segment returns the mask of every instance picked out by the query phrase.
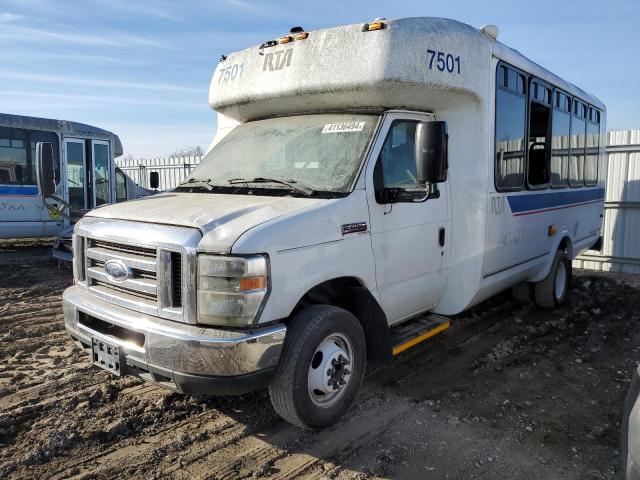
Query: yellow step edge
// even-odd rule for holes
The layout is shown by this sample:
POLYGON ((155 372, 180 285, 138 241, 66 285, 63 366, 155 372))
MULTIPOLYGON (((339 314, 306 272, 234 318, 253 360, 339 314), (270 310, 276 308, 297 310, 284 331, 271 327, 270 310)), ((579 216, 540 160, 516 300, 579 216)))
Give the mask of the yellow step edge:
POLYGON ((442 332, 450 327, 450 323, 451 322, 447 321, 440 325, 435 328, 394 347, 392 352, 394 356, 442 332))

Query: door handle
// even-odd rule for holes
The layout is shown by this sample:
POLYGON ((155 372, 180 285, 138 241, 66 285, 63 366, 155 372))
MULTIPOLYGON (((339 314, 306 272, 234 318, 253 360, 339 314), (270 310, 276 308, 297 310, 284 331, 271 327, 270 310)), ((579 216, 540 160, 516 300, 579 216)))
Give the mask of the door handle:
POLYGON ((443 247, 445 244, 445 228, 440 228, 438 232, 438 241, 440 246, 443 247))

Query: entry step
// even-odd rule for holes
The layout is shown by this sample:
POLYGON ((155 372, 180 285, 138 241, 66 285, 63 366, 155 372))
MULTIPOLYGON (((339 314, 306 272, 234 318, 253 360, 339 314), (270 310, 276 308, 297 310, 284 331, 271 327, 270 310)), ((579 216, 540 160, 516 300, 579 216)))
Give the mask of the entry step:
POLYGON ((450 327, 450 319, 435 314, 430 315, 411 320, 391 329, 393 348, 392 352, 394 356, 444 331, 450 327))

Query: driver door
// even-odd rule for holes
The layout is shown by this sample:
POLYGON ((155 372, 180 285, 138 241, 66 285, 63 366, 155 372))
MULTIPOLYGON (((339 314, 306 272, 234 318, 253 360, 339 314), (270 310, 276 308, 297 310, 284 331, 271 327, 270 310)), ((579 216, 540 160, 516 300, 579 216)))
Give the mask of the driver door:
POLYGON ((447 258, 450 230, 449 186, 448 181, 431 186, 428 199, 424 187, 416 183, 416 168, 414 158, 414 139, 417 122, 435 119, 425 114, 391 113, 386 115, 381 132, 372 151, 372 160, 367 163, 367 193, 370 215, 372 245, 376 267, 376 280, 383 308, 390 323, 395 323, 425 311, 432 310, 437 304, 447 283, 447 258), (382 204, 382 192, 384 188, 394 188, 399 194, 396 203, 382 204))

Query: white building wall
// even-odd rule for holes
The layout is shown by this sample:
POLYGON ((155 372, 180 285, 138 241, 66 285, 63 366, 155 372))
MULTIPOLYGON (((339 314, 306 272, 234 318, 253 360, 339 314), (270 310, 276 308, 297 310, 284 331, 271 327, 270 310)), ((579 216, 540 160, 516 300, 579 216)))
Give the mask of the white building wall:
POLYGON ((603 229, 604 248, 602 252, 588 251, 574 260, 574 266, 578 268, 629 273, 640 273, 640 130, 608 131, 607 177, 603 229))

